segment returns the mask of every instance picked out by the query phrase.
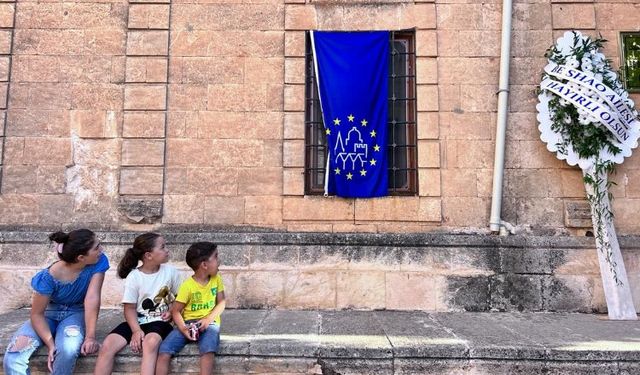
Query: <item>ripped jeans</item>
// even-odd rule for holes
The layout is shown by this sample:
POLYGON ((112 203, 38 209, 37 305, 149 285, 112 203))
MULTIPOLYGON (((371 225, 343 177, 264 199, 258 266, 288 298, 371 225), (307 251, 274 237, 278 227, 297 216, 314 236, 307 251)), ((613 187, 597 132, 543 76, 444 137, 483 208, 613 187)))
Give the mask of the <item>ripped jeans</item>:
MULTIPOLYGON (((84 339, 85 328, 84 319, 84 309, 82 305, 67 306, 50 303, 44 314, 54 339, 56 350, 53 366, 53 375, 60 375, 72 374, 84 339)), ((29 358, 43 343, 33 328, 30 321, 26 321, 14 335, 5 353, 3 363, 5 375, 30 374, 29 365, 29 358), (18 337, 28 337, 28 342, 19 342, 18 337)))

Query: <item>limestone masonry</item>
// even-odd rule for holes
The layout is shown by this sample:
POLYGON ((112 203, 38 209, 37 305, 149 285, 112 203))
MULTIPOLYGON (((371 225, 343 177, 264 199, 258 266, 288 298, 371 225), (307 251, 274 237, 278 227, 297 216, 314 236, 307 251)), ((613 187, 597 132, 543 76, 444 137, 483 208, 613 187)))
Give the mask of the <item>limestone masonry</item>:
MULTIPOLYGON (((640 0, 547 0, 514 2, 510 102, 502 217, 522 232, 517 241, 453 236, 444 233, 487 234, 491 199, 502 5, 500 1, 424 0, 178 0, 0 1, 0 281, 12 290, 26 289, 32 273, 52 260, 45 241, 47 230, 84 226, 113 236, 108 251, 114 267, 132 232, 154 230, 172 237, 172 261, 179 262, 188 242, 201 236, 236 236, 221 245, 233 307, 416 309, 436 311, 603 311, 604 303, 593 241, 582 237, 592 228, 580 169, 569 167, 546 150, 537 130, 535 90, 546 62, 544 51, 569 28, 609 39, 604 51, 616 67, 620 64, 619 31, 638 31, 640 0), (415 30, 417 138, 417 194, 373 199, 346 199, 305 194, 305 31, 310 30, 415 30), (434 242, 401 244, 411 233, 434 234, 434 242), (543 237, 554 246, 532 246, 543 237), (282 242, 271 242, 263 236, 282 236, 282 242), (510 263, 530 258, 533 266, 510 263), (183 242, 175 238, 181 231, 189 234, 183 242), (445 242, 452 238, 465 238, 454 245, 445 242)), ((611 178, 616 230, 632 240, 640 233, 640 155, 632 155, 611 178)), ((637 242, 622 241, 632 286, 639 294, 637 242)), ((122 282, 109 273, 105 304, 118 304, 122 282)), ((0 306, 2 311, 28 304, 27 294, 7 296, 0 306)), ((640 93, 630 97, 640 103, 640 93)))

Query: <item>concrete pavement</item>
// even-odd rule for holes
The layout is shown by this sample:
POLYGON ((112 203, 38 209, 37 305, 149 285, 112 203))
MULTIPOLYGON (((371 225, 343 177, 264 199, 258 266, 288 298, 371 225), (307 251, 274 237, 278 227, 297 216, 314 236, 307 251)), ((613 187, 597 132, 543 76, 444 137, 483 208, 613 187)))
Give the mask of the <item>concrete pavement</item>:
MULTIPOLYGON (((397 374, 640 374, 640 321, 610 321, 603 315, 564 313, 433 313, 418 311, 299 311, 274 310, 225 310, 222 320, 222 342, 217 363, 217 373, 242 373, 397 374)), ((28 316, 28 310, 23 309, 0 315, 0 349, 4 352, 12 333, 28 316)), ((174 362, 174 371, 182 373, 197 369, 197 347, 190 344, 174 362)), ((103 310, 99 322, 99 340, 123 318, 120 310, 103 310)), ((123 373, 136 373, 139 359, 126 348, 118 359, 116 370, 123 373)), ((96 358, 81 358, 76 373, 89 373, 96 358)), ((45 352, 40 350, 33 361, 36 367, 42 366, 45 352)))

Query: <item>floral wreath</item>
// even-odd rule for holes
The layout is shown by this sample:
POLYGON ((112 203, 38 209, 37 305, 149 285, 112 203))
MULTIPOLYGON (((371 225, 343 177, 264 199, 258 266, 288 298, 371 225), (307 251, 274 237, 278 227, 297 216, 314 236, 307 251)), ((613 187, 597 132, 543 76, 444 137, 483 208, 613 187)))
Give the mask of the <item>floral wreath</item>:
POLYGON ((542 139, 546 144, 548 150, 556 153, 557 158, 573 166, 578 165, 583 171, 585 184, 591 188, 587 190, 587 199, 591 205, 596 239, 617 284, 622 284, 616 273, 616 265, 612 258, 612 249, 603 229, 613 218, 609 202, 612 197, 606 189, 613 183, 607 181, 606 176, 615 170, 615 165, 623 162, 625 157, 631 156, 632 150, 637 147, 640 134, 640 122, 633 103, 604 54, 599 51, 606 40, 600 38, 592 39, 576 31, 567 31, 545 54, 548 60, 538 91, 537 117, 542 139))
POLYGON ((592 39, 576 31, 567 31, 545 54, 549 62, 542 77, 537 105, 539 126, 542 140, 547 143, 547 149, 572 166, 577 164, 583 169, 587 169, 595 164, 597 159, 605 163, 609 162, 618 164, 631 155, 632 149, 637 147, 640 134, 640 124, 638 120, 638 112, 633 108, 634 104, 606 58, 599 50, 606 40, 600 38, 592 39), (609 119, 609 115, 598 116, 591 110, 597 106, 618 116, 622 112, 623 125, 628 129, 625 139, 618 139, 603 119, 609 119), (550 89, 547 83, 558 82, 563 86, 565 92, 570 91, 570 95, 558 95, 557 87, 550 89), (591 100, 591 106, 578 105, 569 98, 575 93, 579 93, 577 99, 583 99, 582 104, 591 100), (565 68, 564 74, 554 74, 553 67, 565 68), (577 74, 579 79, 573 79, 577 74))

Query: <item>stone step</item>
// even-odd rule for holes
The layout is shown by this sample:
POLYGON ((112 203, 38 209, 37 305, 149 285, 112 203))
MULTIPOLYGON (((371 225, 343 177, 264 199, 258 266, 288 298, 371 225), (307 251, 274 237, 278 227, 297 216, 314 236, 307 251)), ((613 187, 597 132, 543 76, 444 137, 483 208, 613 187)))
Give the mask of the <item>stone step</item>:
MULTIPOLYGON (((180 269, 185 276, 191 273, 184 260, 186 250, 191 243, 207 239, 220 245, 221 272, 227 292, 227 306, 234 308, 409 310, 434 311, 525 311, 606 312, 606 306, 593 238, 521 235, 508 237, 435 233, 403 234, 353 234, 321 233, 241 232, 164 232, 170 254, 170 263, 180 269)), ((49 248, 48 231, 9 231, 0 229, 0 278, 5 289, 0 306, 0 313, 29 305, 31 301, 29 290, 31 277, 39 270, 50 265, 58 256, 49 248)), ((119 307, 125 282, 116 276, 117 264, 138 233, 134 232, 98 232, 112 267, 107 273, 102 294, 102 307, 119 307)), ((640 308, 640 236, 620 237, 636 310, 640 308)))
MULTIPOLYGON (((238 310, 228 309, 223 313, 221 345, 216 362, 216 373, 225 374, 442 374, 603 374, 628 375, 640 373, 640 321, 609 321, 598 315, 562 313, 437 313, 397 311, 332 311, 238 310)), ((12 334, 28 316, 28 310, 23 309, 0 315, 0 351, 4 352, 12 334)), ((196 345, 188 345, 172 362, 172 373, 198 373, 198 354, 196 345)), ((139 370, 139 357, 126 348, 117 357, 114 371, 123 374, 137 374, 139 370)), ((122 310, 103 310, 100 315, 98 336, 101 341, 122 319, 122 310)), ((79 359, 76 374, 90 374, 95 363, 95 355, 79 359)), ((33 356, 34 373, 46 372, 46 353, 42 348, 33 356)))

